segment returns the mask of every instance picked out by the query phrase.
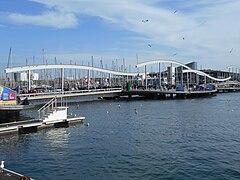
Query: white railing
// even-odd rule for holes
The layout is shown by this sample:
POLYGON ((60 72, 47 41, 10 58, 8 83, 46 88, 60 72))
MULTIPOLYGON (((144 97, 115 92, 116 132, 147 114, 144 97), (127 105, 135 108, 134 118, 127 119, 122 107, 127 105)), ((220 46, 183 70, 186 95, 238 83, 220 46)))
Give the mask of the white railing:
POLYGON ((54 110, 55 107, 57 107, 57 98, 55 97, 52 99, 43 106, 38 110, 39 116, 39 120, 42 120, 44 115, 46 115, 50 110, 54 110))
POLYGON ((57 91, 49 92, 39 93, 23 94, 19 94, 20 99, 22 97, 34 97, 41 96, 56 95, 56 96, 59 95, 75 94, 82 93, 87 93, 102 92, 107 92, 111 91, 122 90, 122 88, 108 88, 104 89, 95 89, 83 90, 67 91, 55 92, 57 91))

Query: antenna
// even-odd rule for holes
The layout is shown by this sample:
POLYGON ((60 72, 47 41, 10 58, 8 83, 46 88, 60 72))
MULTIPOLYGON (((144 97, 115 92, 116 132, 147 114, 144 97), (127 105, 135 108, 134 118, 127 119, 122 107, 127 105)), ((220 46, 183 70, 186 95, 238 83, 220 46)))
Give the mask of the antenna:
POLYGON ((100 62, 100 66, 103 70, 103 65, 102 56, 100 62))
MULTIPOLYGON (((7 68, 11 68, 12 66, 12 48, 10 47, 8 59, 8 63, 7 68)), ((9 80, 9 85, 10 87, 13 86, 13 73, 11 73, 9 80)), ((8 78, 8 76, 6 72, 6 81, 8 78)))
POLYGON ((10 47, 8 59, 8 63, 7 68, 12 67, 12 57, 11 59, 12 48, 10 47))
POLYGON ((35 65, 35 56, 33 56, 33 65, 35 65))

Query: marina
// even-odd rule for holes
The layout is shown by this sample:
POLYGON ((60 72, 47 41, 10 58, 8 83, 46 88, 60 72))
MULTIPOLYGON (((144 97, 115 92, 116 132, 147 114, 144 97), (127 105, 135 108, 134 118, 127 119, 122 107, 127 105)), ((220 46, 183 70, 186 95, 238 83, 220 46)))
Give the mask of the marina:
MULTIPOLYGON (((162 177, 166 178, 177 177, 184 178, 176 168, 176 173, 169 173, 172 167, 168 167, 169 159, 165 161, 160 157, 171 156, 167 149, 163 151, 163 147, 168 147, 178 154, 185 154, 183 158, 177 155, 176 159, 188 165, 188 150, 184 150, 181 146, 197 147, 188 138, 193 134, 192 130, 205 125, 209 115, 216 122, 221 117, 215 117, 216 112, 222 106, 215 102, 217 98, 221 99, 222 92, 238 92, 240 85, 236 79, 238 74, 221 72, 222 75, 197 70, 197 63, 193 62, 186 64, 176 61, 165 59, 159 59, 145 62, 135 65, 139 72, 125 72, 95 67, 91 66, 54 64, 32 65, 17 67, 7 67, 4 72, 11 77, 21 77, 21 72, 28 78, 23 81, 16 78, 10 78, 1 87, 0 111, 7 120, 0 124, 0 151, 4 152, 5 142, 16 143, 16 138, 24 138, 33 138, 31 145, 27 145, 34 157, 45 157, 48 163, 61 162, 54 168, 49 168, 47 164, 34 172, 41 160, 32 159, 27 153, 21 151, 25 159, 14 157, 25 164, 31 162, 31 170, 22 168, 16 163, 11 168, 28 174, 37 179, 44 178, 55 178, 60 179, 67 174, 72 180, 80 177, 89 178, 97 177, 103 179, 116 176, 126 179, 132 174, 135 179, 152 177, 162 177), (68 69, 76 71, 75 77, 70 79, 66 77, 68 69), (158 65, 158 71, 147 71, 147 66, 158 65), (75 167, 81 166, 82 162, 87 166, 82 168, 83 172, 76 172, 75 167), (145 168, 154 166, 149 161, 156 163, 158 171, 145 168), (48 79, 46 74, 54 71, 55 76, 48 79), (45 144, 56 148, 45 149, 40 144, 45 144), (19 120, 23 113, 27 114, 26 118, 19 120), (69 166, 67 170, 63 170, 65 163, 69 166), (89 163, 89 159, 95 162, 93 166, 89 163), (164 64, 168 64, 167 68, 161 68, 164 64), (149 171, 149 175, 141 173, 145 171, 149 171), (39 75, 43 78, 30 78, 39 75), (161 167, 167 169, 167 175, 164 171, 161 167), (83 124, 86 116, 88 122, 83 124), (108 172, 102 171, 103 166, 108 172), (211 105, 212 109, 205 108, 211 105), (57 77, 57 71, 61 72, 57 77), (30 148, 36 148, 32 152, 30 148), (161 147, 155 145, 160 143, 161 147), (196 121, 201 124, 196 125, 196 121), (9 141, 6 137, 11 137, 9 141), (99 152, 101 159, 98 158, 99 152), (133 166, 135 170, 131 171, 133 166), (126 169, 121 171, 118 169, 126 169)), ((31 178, 2 168, 0 172, 0 179, 10 175, 13 180, 24 177, 31 178)), ((188 170, 190 174, 195 173, 199 179, 206 178, 199 168, 192 170, 188 170)), ((200 128, 197 133, 202 139, 195 138, 205 146, 206 137, 202 136, 200 128)), ((172 163, 183 171, 177 162, 172 163)), ((17 151, 16 146, 10 149, 17 151)), ((230 96, 223 101, 229 101, 230 96)), ((210 152, 200 151, 200 154, 210 152)), ((204 129, 210 132, 214 130, 204 129)), ((231 112, 236 110, 232 107, 231 112)), ((217 176, 215 173, 210 176, 217 176)))
POLYGON ((0 180, 96 180, 209 180, 240 180, 240 120, 239 116, 240 88, 240 49, 239 36, 240 32, 239 13, 240 1, 229 0, 209 1, 184 0, 114 1, 110 0, 98 1, 76 0, 72 1, 22 0, 1 0, 0 5, 0 161, 0 180))
POLYGON ((215 77, 202 71, 196 69, 197 63, 193 62, 186 64, 176 61, 165 59, 160 59, 141 63, 136 65, 136 68, 144 67, 144 71, 135 73, 129 72, 124 72, 106 69, 91 66, 54 64, 50 65, 41 65, 14 67, 9 67, 5 69, 6 74, 10 74, 15 73, 14 77, 18 77, 16 73, 27 72, 28 79, 25 82, 25 91, 20 86, 23 82, 17 82, 16 79, 10 79, 9 84, 18 84, 19 86, 13 90, 5 86, 1 86, 1 98, 0 111, 7 119, 10 115, 18 117, 21 110, 29 108, 33 108, 36 102, 46 103, 43 107, 38 110, 39 117, 35 119, 23 120, 19 122, 8 122, 0 124, 0 133, 24 133, 35 132, 41 129, 51 127, 59 127, 63 126, 68 127, 69 124, 83 121, 84 117, 69 116, 67 112, 69 107, 63 106, 61 101, 61 106, 57 107, 57 99, 68 101, 72 99, 81 99, 88 98, 102 100, 143 98, 146 99, 182 99, 202 97, 210 97, 214 95, 218 92, 223 92, 230 91, 230 88, 237 91, 238 83, 231 83, 231 76, 225 77, 231 74, 226 72, 222 78, 215 77), (40 71, 61 70, 61 76, 50 79, 31 79, 31 74, 40 71), (76 79, 68 80, 65 73, 69 69, 87 71, 87 76, 83 79, 77 79, 77 75, 75 74, 76 79), (159 65, 159 72, 147 72, 147 65, 159 65), (161 64, 169 64, 166 70, 161 70, 161 64), (52 86, 48 85, 43 86, 44 81, 47 84, 54 84, 52 86), (105 86, 101 87, 101 82, 105 82, 105 86), (93 76, 93 72, 101 74, 93 76), (59 78, 58 85, 55 80, 56 78, 59 78), (71 83, 75 83, 75 87, 73 88, 71 83), (37 85, 44 88, 37 89, 37 85), (52 88, 57 86, 57 89, 52 88), (222 88, 229 88, 227 90, 222 88))

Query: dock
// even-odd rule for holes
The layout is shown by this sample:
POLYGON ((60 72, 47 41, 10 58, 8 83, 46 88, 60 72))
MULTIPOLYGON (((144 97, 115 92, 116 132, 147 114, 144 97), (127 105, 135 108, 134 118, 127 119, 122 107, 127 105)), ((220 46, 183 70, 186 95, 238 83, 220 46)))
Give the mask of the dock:
POLYGON ((78 123, 82 123, 85 118, 86 117, 69 117, 66 119, 62 119, 56 120, 49 122, 44 122, 40 120, 36 119, 15 122, 5 123, 0 124, 0 135, 3 134, 24 134, 36 132, 42 129, 48 128, 52 128, 67 127, 72 124, 78 123))
POLYGON ((100 98, 103 99, 114 99, 124 97, 132 98, 133 97, 142 97, 148 99, 171 99, 175 98, 180 99, 194 98, 201 97, 206 97, 215 95, 217 92, 217 90, 213 90, 197 91, 183 90, 185 91, 178 91, 175 89, 166 90, 152 89, 145 89, 147 90, 141 89, 136 89, 132 90, 128 90, 122 91, 122 93, 121 94, 117 96, 117 95, 111 97, 109 96, 104 96, 100 98))
POLYGON ((39 116, 39 118, 30 120, 20 121, 15 122, 3 123, 0 124, 0 135, 3 134, 15 133, 16 134, 25 134, 29 133, 36 132, 41 129, 48 128, 52 128, 67 127, 71 124, 80 123, 85 119, 85 117, 68 115, 68 107, 66 106, 58 106, 57 99, 58 98, 54 98, 51 100, 43 106, 38 110, 39 116))

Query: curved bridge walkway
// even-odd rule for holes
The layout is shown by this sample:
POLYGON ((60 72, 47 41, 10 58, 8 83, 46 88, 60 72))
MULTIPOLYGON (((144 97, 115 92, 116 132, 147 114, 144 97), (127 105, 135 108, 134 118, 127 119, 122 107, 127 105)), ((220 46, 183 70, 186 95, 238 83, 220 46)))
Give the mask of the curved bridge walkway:
MULTIPOLYGON (((134 73, 116 71, 99 68, 91 66, 86 66, 66 64, 37 65, 16 67, 6 68, 5 71, 6 73, 27 72, 28 74, 28 91, 31 87, 31 77, 30 75, 32 71, 39 71, 51 69, 61 69, 61 92, 38 93, 28 94, 19 94, 20 98, 22 99, 27 97, 30 101, 34 101, 52 99, 53 97, 62 98, 87 97, 99 97, 104 96, 106 97, 126 95, 126 92, 121 88, 92 89, 84 90, 64 91, 64 83, 65 79, 64 72, 67 69, 74 69, 87 70, 88 74, 87 78, 89 84, 91 73, 89 73, 94 71, 104 73, 109 75, 109 83, 111 75, 126 77, 127 82, 129 77, 133 79, 135 77, 141 77, 143 82, 145 82, 145 90, 129 91, 127 95, 131 96, 135 94, 161 94, 164 96, 170 94, 171 97, 175 95, 179 96, 183 94, 187 95, 188 94, 208 94, 209 92, 194 92, 186 91, 182 92, 174 91, 176 92, 168 91, 164 91, 159 89, 158 91, 154 91, 149 90, 147 85, 148 79, 146 68, 146 66, 155 64, 159 65, 159 79, 161 79, 161 67, 160 69, 161 64, 165 63, 173 65, 174 63, 177 67, 181 67, 181 77, 183 77, 183 73, 194 73, 204 77, 209 78, 215 81, 220 82, 228 81, 232 77, 225 78, 223 79, 215 78, 207 74, 197 70, 193 70, 184 64, 173 60, 163 59, 156 59, 158 60, 149 61, 138 64, 136 68, 144 67, 145 72, 132 72, 134 73)), ((161 81, 159 81, 159 87, 161 87, 161 81)))

